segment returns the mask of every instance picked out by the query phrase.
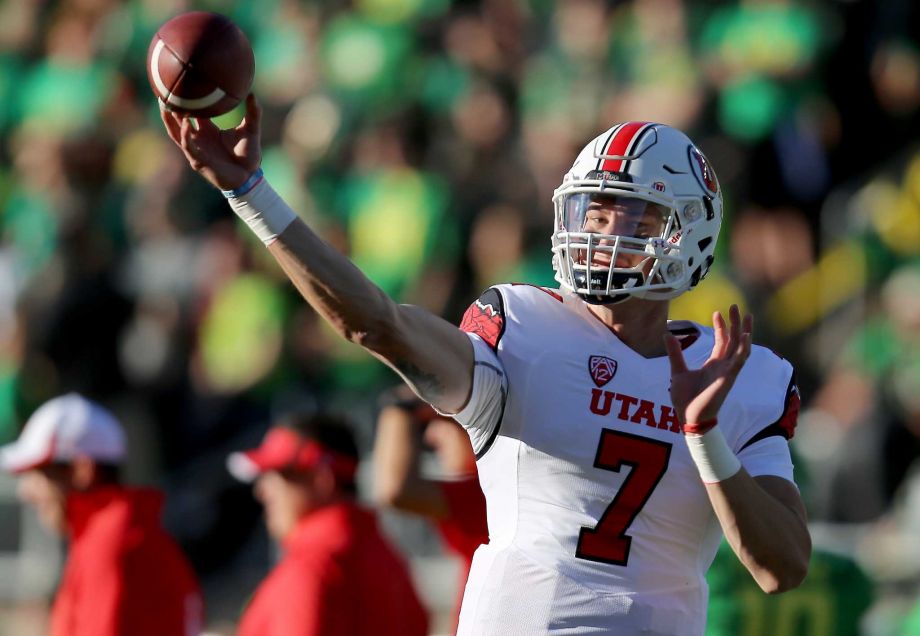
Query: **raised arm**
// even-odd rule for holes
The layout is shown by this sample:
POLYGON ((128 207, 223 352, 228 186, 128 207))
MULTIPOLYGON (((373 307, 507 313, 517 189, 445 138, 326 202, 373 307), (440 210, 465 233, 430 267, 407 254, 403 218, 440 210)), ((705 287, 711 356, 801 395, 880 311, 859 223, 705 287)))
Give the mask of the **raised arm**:
POLYGON ((234 210, 263 241, 287 275, 310 305, 343 337, 363 347, 398 372, 419 396, 443 412, 456 413, 464 407, 471 392, 473 365, 472 346, 467 337, 450 323, 419 307, 397 304, 368 279, 351 261, 317 236, 271 188, 261 175, 260 119, 261 109, 252 94, 246 101, 246 116, 238 127, 222 131, 208 119, 195 120, 161 109, 162 118, 170 137, 182 151, 192 168, 225 194, 234 210))
POLYGON ((702 368, 694 370, 687 369, 678 341, 671 335, 665 336, 671 367, 671 399, 684 430, 686 442, 706 488, 709 499, 729 544, 761 588, 769 594, 796 588, 806 576, 811 550, 811 539, 807 528, 805 509, 795 484, 779 477, 764 476, 752 478, 729 447, 718 426, 716 415, 750 353, 751 345, 752 318, 749 314, 742 320, 737 306, 731 306, 729 327, 719 313, 714 316, 715 340, 712 354, 702 368))

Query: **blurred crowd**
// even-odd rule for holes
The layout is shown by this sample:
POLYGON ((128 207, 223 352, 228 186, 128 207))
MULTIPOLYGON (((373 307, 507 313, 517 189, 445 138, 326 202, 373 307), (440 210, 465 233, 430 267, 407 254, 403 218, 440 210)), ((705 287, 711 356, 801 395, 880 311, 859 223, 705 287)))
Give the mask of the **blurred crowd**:
MULTIPOLYGON (((266 570, 269 546, 252 493, 223 469, 227 452, 256 443, 274 416, 290 409, 345 411, 358 423, 358 450, 370 454, 380 393, 398 378, 356 346, 338 340, 296 294, 261 244, 230 214, 222 197, 192 173, 164 133, 145 72, 147 46, 160 23, 182 11, 200 9, 228 14, 249 35, 256 57, 255 91, 265 110, 263 168, 274 186, 324 238, 349 255, 385 292, 457 322, 468 303, 495 281, 554 285, 550 260, 551 194, 583 144, 616 121, 635 119, 669 123, 695 138, 717 170, 727 203, 715 267, 699 288, 673 302, 673 315, 710 324, 712 311, 736 302, 756 315, 755 339, 794 362, 804 405, 793 447, 817 541, 854 554, 879 588, 874 625, 891 625, 920 595, 920 281, 920 5, 910 0, 258 0, 6 0, 0 7, 0 443, 14 439, 27 415, 51 396, 76 390, 109 406, 125 423, 133 457, 127 477, 166 488, 166 522, 201 578, 213 624, 233 623, 245 596, 266 570)), ((424 527, 393 518, 392 533, 410 556, 437 555, 440 544, 424 527)), ((238 123, 240 111, 217 119, 223 127, 238 123)))

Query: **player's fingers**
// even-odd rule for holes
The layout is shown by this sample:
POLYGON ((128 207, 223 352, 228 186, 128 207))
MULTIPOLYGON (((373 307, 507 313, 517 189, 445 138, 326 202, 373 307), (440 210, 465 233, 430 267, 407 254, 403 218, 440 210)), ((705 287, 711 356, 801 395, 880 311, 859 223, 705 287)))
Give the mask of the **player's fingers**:
POLYGON ((714 341, 714 345, 710 359, 715 359, 720 358, 725 355, 727 341, 725 321, 720 312, 717 311, 713 313, 714 341))
POLYGON ((183 150, 190 151, 192 146, 192 140, 193 130, 191 118, 187 117, 182 117, 179 131, 180 133, 180 144, 183 150))
POLYGON ((738 375, 749 357, 751 348, 751 334, 745 333, 740 336, 737 350, 732 354, 728 368, 727 376, 734 382, 734 378, 738 375))
POLYGON ((750 355, 752 346, 753 316, 748 313, 744 318, 741 325, 740 330, 739 340, 736 348, 732 355, 734 356, 733 362, 733 366, 737 367, 736 372, 740 371, 747 359, 750 355))
POLYGON ((752 335, 753 331, 754 321, 753 315, 749 313, 745 315, 742 324, 742 334, 747 334, 752 335))
POLYGON ((672 377, 677 374, 688 371, 683 355, 680 343, 676 337, 669 333, 664 336, 665 344, 670 364, 671 372, 672 377))
POLYGON ((208 137, 214 138, 220 134, 220 129, 210 118, 196 118, 195 122, 197 125, 199 134, 208 137))
POLYGON ((246 100, 246 112, 243 119, 237 128, 239 130, 257 134, 260 130, 262 113, 262 109, 256 98, 254 93, 248 93, 246 100))
POLYGON ((160 114, 168 135, 176 144, 181 145, 180 124, 175 114, 166 109, 162 102, 160 102, 160 114))
POLYGON ((739 352, 742 359, 742 364, 749 356, 751 352, 752 344, 752 335, 749 331, 741 334, 740 352, 739 352))
POLYGON ((730 306, 729 315, 728 341, 726 350, 729 355, 734 355, 739 345, 741 334, 741 322, 740 311, 737 305, 734 304, 730 306))
POLYGON ((180 132, 181 138, 181 147, 192 168, 198 171, 203 165, 201 148, 196 138, 196 132, 194 129, 192 118, 188 117, 182 117, 180 132))

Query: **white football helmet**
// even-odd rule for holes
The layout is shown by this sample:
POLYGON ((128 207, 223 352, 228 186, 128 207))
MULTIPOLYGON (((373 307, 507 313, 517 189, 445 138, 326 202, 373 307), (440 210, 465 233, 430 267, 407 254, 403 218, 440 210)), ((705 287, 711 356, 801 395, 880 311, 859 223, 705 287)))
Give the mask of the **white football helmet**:
POLYGON ((667 125, 643 122, 628 122, 614 126, 590 142, 580 153, 554 194, 555 222, 552 237, 553 265, 558 283, 592 303, 608 304, 634 297, 662 300, 676 297, 699 283, 709 270, 722 219, 722 196, 716 176, 707 159, 685 134, 667 125), (599 234, 586 227, 589 206, 600 200, 609 200, 633 217, 660 213, 661 220, 652 231, 617 230, 618 234, 599 234), (640 263, 624 267, 624 261, 635 263, 637 256, 644 256, 640 263))

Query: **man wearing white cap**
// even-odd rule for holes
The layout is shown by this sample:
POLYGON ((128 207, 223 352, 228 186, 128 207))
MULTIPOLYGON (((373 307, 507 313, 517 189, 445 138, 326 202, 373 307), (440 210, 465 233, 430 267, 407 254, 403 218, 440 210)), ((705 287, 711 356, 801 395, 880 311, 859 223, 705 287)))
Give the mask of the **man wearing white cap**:
POLYGON ((158 491, 123 487, 119 470, 126 459, 125 435, 120 424, 107 409, 73 392, 53 399, 41 406, 28 420, 18 440, 0 448, 0 469, 20 475, 18 491, 20 499, 34 508, 43 524, 50 530, 67 537, 70 541, 68 558, 52 610, 51 636, 188 635, 200 633, 203 607, 198 581, 181 551, 158 523, 163 499, 158 491))
POLYGON ((373 513, 360 507, 355 500, 355 475, 359 457, 352 435, 341 420, 319 414, 309 418, 289 418, 272 427, 259 447, 229 456, 228 470, 242 481, 255 481, 255 495, 264 506, 269 535, 282 543, 285 555, 256 591, 241 620, 238 636, 365 636, 424 636, 427 632, 427 617, 416 595, 406 565, 382 534, 373 513))

